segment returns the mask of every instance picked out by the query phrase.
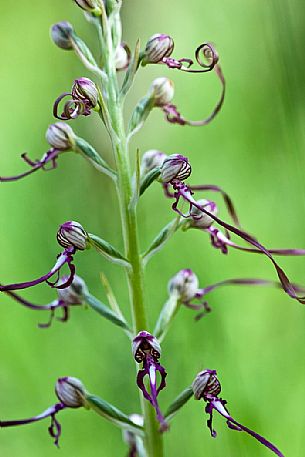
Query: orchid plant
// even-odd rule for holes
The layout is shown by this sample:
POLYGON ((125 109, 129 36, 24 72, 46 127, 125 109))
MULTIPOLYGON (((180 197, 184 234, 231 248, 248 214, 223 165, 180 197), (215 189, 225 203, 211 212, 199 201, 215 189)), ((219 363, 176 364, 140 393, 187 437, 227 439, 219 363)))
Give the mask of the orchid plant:
POLYGON ((34 279, 18 283, 0 284, 0 291, 28 309, 50 313, 48 321, 38 325, 42 328, 50 327, 54 319, 64 322, 68 321, 72 307, 87 305, 108 321, 122 330, 130 341, 130 354, 140 366, 135 382, 141 398, 139 410, 130 415, 103 399, 88 392, 80 380, 70 376, 59 378, 55 386, 57 401, 40 414, 21 420, 0 420, 1 428, 33 423, 50 417, 51 421, 48 431, 57 447, 62 432, 58 416, 63 409, 83 407, 94 411, 120 428, 128 448, 129 457, 163 457, 163 434, 170 431, 170 423, 191 397, 206 402, 207 424, 213 438, 217 435, 211 423, 214 410, 224 418, 229 428, 235 431, 244 431, 276 455, 284 457, 278 448, 262 436, 234 419, 226 407, 227 402, 219 397, 221 387, 215 369, 206 369, 200 372, 167 408, 163 409, 159 396, 171 380, 161 362, 161 345, 181 305, 197 311, 195 319, 199 319, 212 310, 205 297, 217 288, 229 285, 260 286, 276 287, 298 302, 305 303, 305 289, 301 286, 293 284, 275 258, 279 255, 290 256, 305 255, 305 249, 268 249, 242 227, 232 200, 226 191, 215 184, 192 185, 186 183, 192 171, 188 157, 179 153, 169 155, 154 149, 137 155, 134 164, 129 155, 129 140, 141 129, 152 110, 157 107, 164 113, 165 121, 183 126, 199 127, 209 124, 219 112, 224 102, 226 85, 216 49, 210 42, 201 43, 195 51, 195 59, 173 57, 174 41, 168 34, 154 34, 142 50, 138 41, 133 51, 122 40, 122 26, 120 16, 122 0, 74 0, 75 5, 83 10, 85 17, 96 30, 100 46, 100 55, 98 60, 68 22, 56 23, 51 30, 51 38, 60 49, 73 52, 93 75, 95 80, 83 77, 74 81, 70 92, 64 92, 54 101, 53 112, 58 121, 48 127, 46 137, 49 147, 40 160, 33 160, 23 153, 22 158, 29 168, 19 175, 0 178, 0 182, 12 182, 37 172, 56 169, 62 153, 74 152, 80 154, 100 172, 108 176, 117 192, 124 249, 124 253, 74 220, 61 223, 57 233, 57 240, 62 249, 50 271, 34 279), (273 265, 279 281, 260 278, 221 278, 214 284, 199 287, 199 279, 193 271, 186 268, 173 275, 168 284, 168 298, 161 310, 154 328, 150 330, 144 296, 144 278, 145 268, 150 259, 159 252, 178 230, 186 231, 192 229, 200 230, 209 236, 212 246, 227 255, 231 249, 264 255, 273 265), (127 125, 124 120, 124 106, 125 100, 138 72, 152 65, 157 65, 163 70, 191 73, 213 73, 221 84, 221 93, 211 114, 203 120, 187 120, 173 103, 174 83, 165 76, 155 79, 134 109, 127 125), (104 276, 103 281, 110 297, 109 307, 90 293, 84 279, 77 277, 74 256, 91 248, 125 270, 130 293, 132 323, 128 323, 104 276), (138 201, 145 198, 145 191, 155 183, 161 184, 165 199, 173 200, 169 211, 174 217, 151 242, 150 246, 141 253, 138 233, 141 226, 137 217, 138 201), (115 167, 111 167, 107 162, 85 139, 78 137, 68 123, 77 117, 98 115, 111 140, 115 167), (56 291, 53 302, 45 304, 33 304, 17 291, 31 287, 44 282, 56 291), (230 222, 219 216, 216 202, 207 199, 205 192, 213 192, 224 200, 230 222), (203 192, 204 199, 195 199, 195 192, 203 192), (64 266, 68 267, 69 275, 60 273, 64 266), (118 77, 119 72, 124 73, 123 82, 118 77), (232 241, 231 235, 235 236, 241 241, 232 241))

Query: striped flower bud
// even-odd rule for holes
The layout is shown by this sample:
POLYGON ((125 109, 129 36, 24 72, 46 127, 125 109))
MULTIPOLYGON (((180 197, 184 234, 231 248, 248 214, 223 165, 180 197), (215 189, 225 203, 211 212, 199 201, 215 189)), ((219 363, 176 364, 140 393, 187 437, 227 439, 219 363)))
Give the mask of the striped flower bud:
POLYGON ((99 13, 100 11, 100 2, 97 0, 74 0, 77 5, 85 11, 88 12, 92 12, 99 13))
POLYGON ((84 280, 75 274, 72 284, 66 288, 62 289, 58 289, 58 299, 62 301, 67 305, 81 305, 85 299, 82 297, 88 293, 88 289, 86 284, 84 280))
POLYGON ((143 64, 154 64, 162 62, 162 58, 168 57, 172 54, 174 47, 174 42, 172 38, 168 35, 164 34, 154 34, 148 41, 145 48, 143 60, 143 64))
POLYGON ((73 149, 75 145, 75 141, 76 137, 71 127, 67 124, 63 122, 58 122, 49 126, 46 132, 46 140, 54 149, 62 151, 73 149))
POLYGON ((149 333, 145 331, 141 331, 133 340, 132 345, 132 352, 135 359, 138 363, 140 363, 145 360, 146 356, 148 355, 152 356, 154 360, 159 360, 161 353, 161 349, 159 341, 155 337, 149 333))
MULTIPOLYGON (((204 229, 208 229, 214 222, 214 220, 209 216, 203 212, 198 208, 194 206, 193 206, 191 210, 190 216, 189 221, 190 219, 190 226, 194 228, 204 229)), ((202 199, 197 201, 198 204, 203 207, 209 212, 214 215, 217 215, 218 209, 215 203, 211 201, 204 199, 202 199)))
POLYGON ((211 370, 207 369, 202 371, 198 374, 193 382, 192 386, 194 394, 194 398, 197 400, 204 398, 204 401, 210 397, 216 397, 221 391, 221 386, 217 376, 216 370, 211 370))
POLYGON ((164 153, 158 150, 148 150, 143 154, 141 162, 141 174, 144 174, 150 171, 155 168, 160 167, 161 167, 164 161, 167 157, 168 156, 164 153))
POLYGON ((169 294, 177 294, 179 298, 182 302, 187 302, 193 299, 198 291, 199 285, 199 281, 197 276, 192 270, 188 269, 183 269, 178 272, 168 283, 168 288, 169 294))
POLYGON ((95 83, 88 78, 82 77, 83 78, 76 79, 73 84, 72 89, 72 95, 73 99, 79 100, 89 103, 91 109, 97 106, 99 96, 97 87, 96 87, 95 83))
POLYGON ((82 226, 78 222, 72 221, 68 221, 61 225, 57 233, 57 240, 60 245, 66 249, 67 248, 73 247, 80 250, 85 250, 87 246, 88 235, 82 226))
POLYGON ((55 388, 55 392, 59 400, 66 406, 72 408, 77 408, 81 407, 85 405, 85 389, 81 381, 74 377, 64 377, 58 379, 55 388))
POLYGON ((51 37, 54 43, 60 48, 66 50, 71 50, 73 49, 72 42, 73 26, 68 22, 64 21, 54 24, 51 28, 51 32, 50 30, 51 37))
POLYGON ((158 107, 162 107, 168 104, 172 101, 174 94, 174 86, 173 82, 169 79, 164 77, 159 77, 161 78, 156 78, 153 82, 151 86, 151 91, 154 102, 154 105, 158 107))
POLYGON ((183 181, 189 177, 191 173, 191 166, 187 158, 179 154, 174 154, 167 157, 164 161, 161 170, 161 174, 160 178, 161 182, 166 183, 170 183, 173 179, 183 181))

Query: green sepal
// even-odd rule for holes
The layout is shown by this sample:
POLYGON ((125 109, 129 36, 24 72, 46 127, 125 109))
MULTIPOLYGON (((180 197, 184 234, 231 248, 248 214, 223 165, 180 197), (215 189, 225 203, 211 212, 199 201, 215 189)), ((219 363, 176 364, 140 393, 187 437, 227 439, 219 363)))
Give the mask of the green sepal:
POLYGON ((155 105, 155 101, 153 95, 150 92, 139 101, 132 114, 129 122, 128 133, 128 142, 131 137, 141 129, 144 123, 155 105))
POLYGON ((87 405, 100 415, 106 419, 113 423, 122 429, 129 430, 137 435, 144 436, 144 431, 143 427, 138 425, 131 421, 127 415, 111 404, 97 396, 88 394, 85 398, 87 405))
POLYGON ((142 257, 143 257, 143 261, 147 264, 151 257, 162 249, 165 244, 178 229, 180 226, 180 216, 177 216, 179 217, 173 220, 162 229, 152 242, 148 249, 145 252, 142 257))
POLYGON ((180 306, 179 297, 175 294, 171 294, 166 302, 163 307, 159 315, 153 334, 160 342, 163 340, 168 330, 172 320, 175 316, 180 306))
POLYGON ((95 168, 111 177, 112 179, 116 179, 116 173, 107 163, 87 141, 80 137, 76 137, 75 144, 75 151, 80 153, 88 160, 93 164, 95 168))
POLYGON ((190 399, 194 395, 193 392, 192 386, 189 386, 179 394, 176 398, 171 404, 167 410, 165 414, 165 417, 169 422, 177 413, 190 399))
POLYGON ((161 173, 161 169, 160 167, 156 167, 148 172, 141 181, 139 194, 142 195, 146 190, 154 181, 158 179, 161 173))
POLYGON ((119 316, 107 306, 99 300, 94 296, 89 293, 84 295, 84 299, 87 304, 104 318, 110 321, 114 324, 122 328, 127 332, 130 337, 132 334, 131 330, 128 325, 124 318, 121 316, 119 316))
POLYGON ((135 75, 138 69, 140 61, 139 55, 140 53, 140 40, 137 40, 134 52, 129 64, 124 81, 123 82, 120 94, 122 98, 126 95, 132 85, 133 81, 134 81, 135 75))
POLYGON ((105 240, 93 234, 89 233, 88 234, 88 241, 91 245, 93 247, 99 252, 112 262, 120 265, 125 267, 130 265, 129 261, 115 248, 108 242, 105 240))

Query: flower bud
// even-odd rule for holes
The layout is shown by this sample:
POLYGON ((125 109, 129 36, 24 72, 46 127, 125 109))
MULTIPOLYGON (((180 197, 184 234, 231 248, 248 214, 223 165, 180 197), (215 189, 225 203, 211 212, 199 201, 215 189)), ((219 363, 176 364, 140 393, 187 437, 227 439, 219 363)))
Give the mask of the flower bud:
POLYGON ((164 77, 161 77, 154 80, 151 86, 151 90, 154 101, 154 105, 158 107, 163 107, 163 106, 168 104, 172 101, 174 94, 174 86, 173 82, 169 79, 164 77))
POLYGON ((141 162, 141 174, 145 174, 155 168, 160 167, 161 167, 164 161, 167 157, 168 156, 164 153, 158 150, 148 150, 143 154, 141 162))
MULTIPOLYGON (((84 295, 88 293, 88 289, 86 284, 84 280, 75 274, 73 281, 71 285, 63 289, 57 289, 58 295, 58 299, 64 301, 68 305, 82 305, 84 298, 83 300, 84 295)), ((69 278, 67 277, 63 277, 62 280, 64 282, 69 278)))
POLYGON ((53 41, 58 47, 65 50, 69 50, 73 49, 72 42, 73 27, 72 26, 69 22, 64 21, 53 25, 51 28, 50 34, 53 41))
POLYGON ((202 371, 198 374, 193 382, 192 386, 194 394, 195 399, 198 400, 201 398, 205 399, 210 396, 215 397, 219 394, 221 390, 221 386, 217 376, 216 370, 211 370, 207 369, 202 371))
POLYGON ((191 173, 191 166, 189 163, 188 158, 178 154, 172 154, 165 159, 162 166, 161 171, 160 181, 164 183, 168 183, 175 179, 181 181, 183 181, 189 177, 191 173))
POLYGON ((145 331, 141 331, 133 340, 132 345, 132 352, 135 359, 140 364, 146 357, 148 355, 152 356, 157 361, 160 357, 161 353, 161 349, 159 341, 155 337, 149 333, 145 331))
MULTIPOLYGON (((136 435, 132 432, 127 430, 123 430, 122 435, 125 442, 129 447, 133 447, 136 446, 136 435)), ((143 416, 142 416, 138 414, 131 414, 129 417, 130 420, 135 424, 139 426, 143 426, 144 422, 143 416)))
POLYGON ((90 102, 90 107, 93 108, 97 105, 99 96, 97 88, 94 82, 88 78, 82 77, 83 78, 76 79, 72 87, 72 94, 73 98, 86 102, 90 102))
POLYGON ((77 5, 85 11, 87 12, 91 12, 100 13, 100 5, 98 0, 74 0, 77 5))
POLYGON ((162 62, 162 58, 168 57, 172 54, 174 47, 174 42, 172 38, 168 35, 164 34, 154 34, 148 41, 146 45, 144 53, 143 64, 156 63, 162 62))
POLYGON ((51 124, 48 128, 46 132, 46 138, 49 144, 55 149, 63 151, 73 149, 75 145, 75 141, 76 137, 71 127, 67 124, 63 122, 58 122, 54 124, 51 124))
POLYGON ((73 247, 80 250, 85 250, 87 246, 88 235, 82 226, 78 222, 72 221, 67 221, 59 227, 57 234, 57 241, 62 247, 67 248, 73 247))
POLYGON ((64 377, 58 379, 55 387, 55 391, 58 398, 65 406, 72 408, 76 408, 81 407, 85 405, 85 390, 84 386, 80 380, 76 378, 72 377, 64 377))
MULTIPOLYGON (((190 215, 189 222, 190 220, 190 226, 194 228, 204 229, 208 229, 215 222, 212 218, 203 212, 197 207, 193 206, 191 210, 190 215)), ((215 203, 206 199, 202 199, 197 201, 198 204, 203 207, 209 212, 214 215, 217 215, 218 209, 215 203)))
POLYGON ((192 270, 188 269, 183 269, 178 272, 168 283, 168 290, 170 295, 176 293, 182 302, 187 302, 193 299, 198 291, 199 285, 198 277, 196 275, 192 270))
POLYGON ((130 61, 130 53, 129 49, 126 44, 120 44, 117 48, 116 50, 115 57, 116 70, 119 71, 127 69, 128 66, 130 61))

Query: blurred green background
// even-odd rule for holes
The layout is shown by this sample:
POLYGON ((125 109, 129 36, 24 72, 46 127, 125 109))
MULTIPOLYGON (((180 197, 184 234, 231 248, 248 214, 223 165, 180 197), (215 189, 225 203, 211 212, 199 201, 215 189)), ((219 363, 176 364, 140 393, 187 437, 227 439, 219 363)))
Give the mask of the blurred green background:
MULTIPOLYGON (((142 152, 151 148, 187 155, 193 165, 192 183, 211 183, 221 185, 234 199, 243 225, 269 247, 304 247, 305 200, 304 61, 305 16, 303 2, 296 0, 221 0, 155 1, 125 0, 123 9, 124 39, 132 45, 139 36, 143 45, 154 32, 168 33, 175 38, 175 57, 192 57, 194 49, 206 39, 216 44, 227 81, 227 96, 223 110, 212 125, 199 129, 166 124, 159 110, 155 110, 131 146, 132 161, 138 146, 142 152)), ((208 298, 214 312, 195 324, 191 310, 182 308, 163 345, 163 362, 168 372, 168 388, 159 396, 163 410, 202 368, 216 368, 222 384, 222 392, 234 417, 274 442, 287 457, 304 457, 305 397, 305 308, 277 290, 231 287, 217 291, 208 298)), ((6 297, 1 295, 0 311, 1 329, 0 333, 1 363, 0 418, 5 419, 25 418, 38 413, 56 401, 53 389, 57 377, 68 375, 80 377, 89 389, 131 414, 139 410, 134 367, 126 337, 89 309, 75 308, 67 325, 55 322, 49 330, 38 329, 37 324, 48 317, 23 308, 6 297)), ((69 20, 95 51, 97 46, 94 32, 71 0, 21 1, 13 7, 9 2, 1 2, 0 31, 1 72, 1 99, 0 174, 9 175, 23 171, 25 167, 19 155, 26 150, 32 158, 40 158, 47 149, 44 132, 52 121, 52 103, 59 94, 70 89, 73 79, 88 74, 72 53, 59 50, 50 41, 48 31, 51 24, 61 20, 69 20)), ((59 250, 55 237, 58 224, 70 219, 80 221, 87 229, 121 246, 116 196, 108 178, 101 175, 80 157, 67 153, 60 157, 58 170, 50 173, 39 172, 21 181, 1 185, 1 281, 5 283, 29 280, 49 270, 59 250)), ((211 248, 207 235, 198 231, 177 234, 160 254, 150 262, 146 277, 146 299, 152 324, 168 294, 166 290, 168 279, 181 268, 192 268, 199 276, 201 286, 232 277, 276 278, 272 265, 265 257, 231 251, 226 257, 211 248)), ((247 435, 228 430, 222 418, 215 417, 218 439, 210 439, 203 403, 191 401, 172 423, 171 431, 164 436, 167 456, 268 456, 270 452, 247 435)), ((63 430, 60 455, 64 457, 123 456, 127 451, 120 439, 120 432, 95 414, 81 410, 68 410, 59 415, 63 430)), ((166 75, 174 80, 176 88, 175 100, 185 116, 198 119, 209 113, 221 90, 214 74, 188 75, 157 66, 141 70, 128 100, 127 113, 156 76, 166 75)), ((3 456, 54 456, 57 451, 47 433, 48 420, 32 425, 0 431, 0 451, 3 456)), ((128 314, 127 292, 122 271, 90 251, 76 255, 77 273, 85 278, 92 293, 105 300, 99 277, 101 271, 106 273, 124 310, 128 314)), ((155 184, 143 197, 140 210, 142 248, 172 217, 170 202, 165 200, 159 185, 155 184)), ((110 145, 95 115, 72 122, 74 130, 93 144, 111 161, 110 145)), ((305 258, 283 259, 279 260, 292 280, 304 284, 305 258)), ((22 294, 42 305, 55 298, 55 292, 44 284, 22 294)))

